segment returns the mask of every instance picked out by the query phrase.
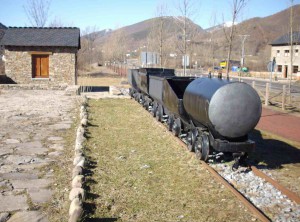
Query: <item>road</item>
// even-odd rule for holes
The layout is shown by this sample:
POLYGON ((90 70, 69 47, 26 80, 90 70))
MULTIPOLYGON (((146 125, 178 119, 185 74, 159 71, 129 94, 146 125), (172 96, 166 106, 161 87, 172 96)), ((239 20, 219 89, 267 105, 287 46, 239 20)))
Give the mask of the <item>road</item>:
MULTIPOLYGON (((267 82, 269 82, 269 81, 257 79, 241 78, 243 81, 243 82, 247 83, 251 85, 253 81, 255 81, 256 86, 260 88, 264 88, 265 87, 267 82)), ((282 83, 283 82, 273 81, 271 83, 271 89, 276 90, 282 90, 283 87, 281 87, 285 84, 288 90, 288 82, 282 83)), ((292 92, 298 93, 299 95, 300 91, 300 86, 298 85, 292 85, 291 88, 292 92)), ((234 81, 239 81, 239 78, 237 77, 232 77, 231 79, 234 81)))
MULTIPOLYGON (((262 79, 257 79, 246 77, 241 77, 241 80, 246 83, 250 85, 252 85, 252 82, 255 81, 256 88, 257 87, 261 89, 265 89, 267 81, 268 83, 269 81, 270 80, 262 79)), ((289 84, 287 79, 285 82, 273 81, 272 80, 271 86, 271 90, 275 92, 279 92, 282 91, 283 87, 283 85, 286 85, 286 90, 288 91, 289 84)), ((294 96, 300 97, 300 85, 293 85, 292 83, 291 88, 291 90, 294 96)), ((200 74, 198 70, 189 70, 188 73, 188 75, 195 76, 201 76, 206 77, 209 75, 206 73, 204 74, 200 72, 200 74)), ((230 80, 233 81, 239 81, 239 77, 230 77, 230 80)), ((226 78, 223 74, 223 79, 226 78)), ((212 78, 216 78, 216 74, 215 76, 212 78)), ((179 73, 181 73, 180 70, 179 73)))

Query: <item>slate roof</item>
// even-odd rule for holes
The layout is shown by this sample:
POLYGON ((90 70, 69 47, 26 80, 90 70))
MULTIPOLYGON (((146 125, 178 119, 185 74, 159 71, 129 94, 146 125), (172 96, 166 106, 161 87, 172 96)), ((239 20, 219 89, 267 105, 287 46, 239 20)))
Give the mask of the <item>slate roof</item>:
POLYGON ((80 28, 47 28, 25 27, 9 27, 5 32, 5 33, 0 44, 6 46, 38 46, 59 47, 73 47, 80 48, 80 28))
MULTIPOLYGON (((271 45, 275 46, 276 45, 289 45, 290 43, 290 33, 286 34, 280 37, 271 43, 271 45)), ((300 32, 293 32, 292 37, 293 39, 293 43, 296 44, 300 44, 300 32)))
POLYGON ((0 29, 7 29, 7 27, 1 23, 0 24, 0 29))
POLYGON ((0 25, 0 42, 5 33, 5 31, 7 28, 8 27, 4 26, 1 22, 0 25))

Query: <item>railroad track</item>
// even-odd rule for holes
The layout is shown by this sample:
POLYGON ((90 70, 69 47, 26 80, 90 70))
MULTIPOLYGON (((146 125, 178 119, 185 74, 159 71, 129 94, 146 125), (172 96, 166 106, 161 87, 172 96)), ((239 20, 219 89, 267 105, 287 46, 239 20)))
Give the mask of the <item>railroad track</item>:
MULTIPOLYGON (((281 185, 266 174, 254 166, 250 166, 242 170, 243 171, 233 172, 231 171, 231 167, 227 167, 226 164, 221 163, 217 164, 210 164, 200 160, 200 162, 212 175, 215 178, 234 194, 243 204, 246 208, 254 214, 256 218, 263 222, 278 221, 300 221, 300 197, 286 188, 281 185), (250 177, 254 176, 266 182, 258 182, 261 190, 265 184, 269 185, 265 187, 274 187, 276 193, 279 197, 278 201, 274 205, 273 207, 277 211, 272 213, 272 209, 260 205, 256 203, 256 199, 251 198, 250 194, 247 194, 244 189, 239 189, 237 184, 230 182, 230 178, 219 170, 220 166, 224 168, 228 168, 232 173, 238 174, 242 177, 252 173, 250 177), (279 202, 285 201, 289 205, 293 207, 285 207, 288 209, 277 209, 282 207, 279 202), (273 215, 271 219, 261 208, 267 208, 268 214, 273 215), (278 215, 278 212, 282 213, 282 215, 278 215)), ((175 137, 178 143, 188 151, 187 144, 183 140, 178 137, 176 137, 169 131, 164 121, 158 123, 165 127, 170 134, 175 137)), ((271 198, 267 192, 267 197, 258 197, 258 201, 262 198, 271 198)), ((255 192, 259 194, 258 190, 255 192)))

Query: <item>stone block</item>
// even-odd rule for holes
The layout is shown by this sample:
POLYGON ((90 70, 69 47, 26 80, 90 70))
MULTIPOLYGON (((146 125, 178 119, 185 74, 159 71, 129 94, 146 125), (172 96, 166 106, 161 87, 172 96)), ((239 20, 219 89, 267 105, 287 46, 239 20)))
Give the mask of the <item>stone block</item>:
POLYGON ((81 211, 82 213, 82 200, 81 202, 80 198, 74 198, 70 205, 69 212, 69 216, 71 216, 75 213, 79 211, 79 212, 81 211))
POLYGON ((83 126, 87 126, 88 120, 85 118, 81 120, 82 127, 83 126))
POLYGON ((72 180, 75 176, 79 175, 82 175, 83 173, 83 168, 79 166, 75 166, 72 172, 72 180))
POLYGON ((85 159, 82 155, 78 155, 80 156, 76 156, 74 159, 73 164, 75 166, 81 161, 85 159))
POLYGON ((83 150, 82 149, 78 149, 76 150, 75 151, 75 156, 82 155, 83 157, 83 150))
POLYGON ((39 189, 33 190, 35 189, 30 189, 29 188, 28 193, 33 203, 38 204, 42 203, 46 203, 46 202, 50 201, 53 194, 53 191, 52 191, 48 189, 39 189))
POLYGON ((27 203, 27 198, 25 195, 21 195, 13 196, 15 195, 11 195, 7 196, 1 196, 0 201, 0 212, 10 212, 20 210, 27 210, 29 207, 27 203))
POLYGON ((72 181, 72 188, 82 188, 83 184, 84 176, 82 175, 78 175, 74 177, 72 181))
POLYGON ((48 220, 45 215, 42 214, 42 212, 36 211, 25 211, 21 212, 16 212, 7 222, 41 222, 48 222, 48 220))
POLYGON ((78 198, 82 200, 85 200, 85 193, 84 189, 80 188, 72 188, 72 190, 70 192, 69 196, 69 200, 72 201, 76 198, 78 198))
POLYGON ((0 213, 0 222, 6 222, 9 216, 9 213, 5 212, 7 213, 0 213))
POLYGON ((75 150, 82 150, 83 149, 83 145, 80 143, 76 143, 75 146, 75 150))
POLYGON ((47 188, 53 181, 50 179, 33 179, 29 180, 10 180, 10 181, 15 189, 20 189, 24 188, 26 189, 47 188))
POLYGON ((2 178, 12 180, 19 180, 34 179, 38 179, 38 176, 36 174, 30 173, 25 173, 14 172, 10 173, 7 173, 0 175, 2 178))
POLYGON ((85 158, 84 158, 78 162, 76 166, 80 166, 80 167, 84 168, 85 164, 85 158))

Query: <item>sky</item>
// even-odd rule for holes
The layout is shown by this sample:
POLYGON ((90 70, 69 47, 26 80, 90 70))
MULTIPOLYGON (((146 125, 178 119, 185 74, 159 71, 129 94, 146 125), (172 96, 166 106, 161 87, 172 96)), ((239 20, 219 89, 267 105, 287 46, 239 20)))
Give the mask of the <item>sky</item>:
MULTIPOLYGON (((181 15, 176 8, 180 0, 51 0, 50 10, 49 8, 50 15, 48 21, 59 20, 65 26, 79 27, 81 30, 85 30, 87 26, 94 27, 98 30, 119 28, 125 26, 134 24, 144 20, 156 17, 158 5, 164 4, 167 5, 169 15, 177 16, 181 15)), ((196 24, 200 25, 203 29, 231 20, 230 10, 232 0, 190 0, 195 3, 193 8, 194 12, 191 18, 196 24), (212 16, 216 15, 216 22, 213 22, 212 16)), ((28 0, 0 0, 0 23, 9 26, 15 26, 19 27, 28 26, 32 26, 26 15, 24 8, 28 0)), ((265 17, 286 9, 290 6, 290 0, 249 0, 238 21, 242 21, 254 17, 265 17)), ((294 5, 300 4, 300 0, 294 0, 294 5)))

